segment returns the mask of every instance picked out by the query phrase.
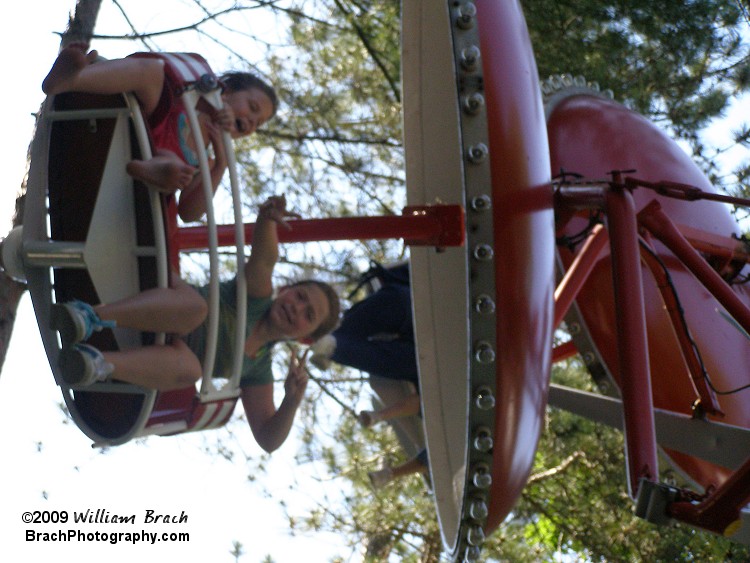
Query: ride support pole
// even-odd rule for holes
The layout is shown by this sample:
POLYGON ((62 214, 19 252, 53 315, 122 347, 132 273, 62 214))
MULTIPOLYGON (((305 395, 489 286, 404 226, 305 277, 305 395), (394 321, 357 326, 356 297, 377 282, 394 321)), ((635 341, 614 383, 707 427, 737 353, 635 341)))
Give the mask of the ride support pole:
POLYGON ((624 410, 624 424, 630 491, 633 498, 637 496, 640 479, 655 481, 658 473, 657 454, 652 391, 649 364, 641 261, 634 201, 631 192, 614 184, 605 192, 605 207, 611 247, 612 267, 616 315, 620 385, 624 410))

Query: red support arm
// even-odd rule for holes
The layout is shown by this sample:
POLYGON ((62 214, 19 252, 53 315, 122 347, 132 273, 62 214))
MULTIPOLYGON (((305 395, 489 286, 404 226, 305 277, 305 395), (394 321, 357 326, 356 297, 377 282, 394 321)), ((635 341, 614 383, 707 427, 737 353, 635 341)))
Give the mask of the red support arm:
POLYGON ((656 481, 658 471, 653 402, 649 363, 641 264, 634 202, 630 191, 613 187, 605 193, 606 216, 610 234, 617 327, 619 365, 622 397, 624 408, 624 424, 631 495, 636 498, 641 478, 651 481, 656 481))
POLYGON ((607 245, 609 239, 606 231, 601 225, 597 225, 592 231, 583 246, 566 272, 555 291, 554 298, 555 302, 553 326, 556 330, 564 318, 581 289, 587 280, 602 251, 607 245))
MULTIPOLYGON (((465 233, 463 208, 458 205, 435 205, 433 206, 412 206, 404 208, 402 216, 351 217, 289 221, 290 230, 279 229, 279 240, 283 243, 340 240, 366 240, 403 238, 406 244, 438 247, 463 246, 465 233)), ((179 251, 206 249, 208 240, 206 227, 180 227, 173 239, 179 251)), ((218 246, 234 246, 234 226, 218 226, 218 246)), ((251 244, 254 224, 245 224, 246 243, 251 244)))
POLYGON ((750 310, 719 275, 690 244, 682 235, 667 216, 661 210, 661 206, 654 200, 638 214, 638 221, 671 250, 726 309, 745 331, 750 332, 750 310))

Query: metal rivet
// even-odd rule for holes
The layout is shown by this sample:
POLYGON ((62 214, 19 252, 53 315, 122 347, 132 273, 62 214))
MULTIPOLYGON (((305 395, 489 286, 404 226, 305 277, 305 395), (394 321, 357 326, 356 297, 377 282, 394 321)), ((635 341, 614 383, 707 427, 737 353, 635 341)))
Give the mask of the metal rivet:
POLYGON ((479 363, 484 364, 489 364, 494 362, 496 355, 494 350, 490 343, 483 341, 477 343, 475 350, 475 358, 479 363))
POLYGON ((483 95, 479 93, 474 93, 464 99, 463 107, 465 112, 470 115, 476 115, 482 110, 485 105, 485 100, 483 95))
POLYGON ((489 149, 486 145, 482 143, 478 143, 467 150, 467 156, 470 162, 476 164, 482 163, 487 157, 489 153, 489 149))
POLYGON ((473 444, 475 449, 481 452, 486 453, 492 450, 494 443, 489 428, 484 427, 480 427, 476 432, 473 444))
POLYGON ((584 362, 586 365, 590 365, 594 363, 596 359, 594 353, 592 352, 587 352, 583 354, 583 358, 584 362))
POLYGON ((492 479, 491 475, 489 471, 489 467, 485 464, 479 464, 475 467, 472 478, 472 482, 475 487, 482 489, 486 489, 490 487, 492 483, 492 479))
POLYGON ((487 244, 478 244, 474 249, 473 254, 475 259, 481 261, 488 261, 492 260, 494 256, 494 252, 491 246, 487 244))
POLYGON ((477 312, 485 315, 494 313, 496 309, 496 305, 494 301, 490 296, 486 294, 482 294, 475 299, 474 303, 474 307, 477 312))
POLYGON ((492 205, 492 200, 490 196, 486 194, 483 194, 478 196, 473 197, 471 201, 471 206, 474 211, 485 211, 491 209, 492 205))
POLYGON ((484 520, 488 515, 488 508, 487 504, 484 499, 478 498, 474 498, 471 502, 469 506, 469 515, 473 518, 477 520, 484 520))
POLYGON ((495 407, 495 398, 491 388, 483 386, 478 388, 475 394, 475 405, 481 410, 490 410, 495 407))
POLYGON ((467 71, 473 71, 478 65, 480 57, 480 51, 478 47, 474 46, 464 48, 461 52, 460 59, 460 63, 462 68, 467 71))
POLYGON ((472 2, 468 2, 456 8, 456 23, 459 28, 465 30, 473 27, 476 14, 476 6, 472 2))
POLYGON ((483 529, 479 526, 471 526, 468 531, 467 536, 467 543, 472 546, 479 546, 483 543, 485 539, 485 535, 483 529))
POLYGON ((573 322, 568 325, 568 330, 569 334, 574 335, 579 334, 581 331, 581 326, 578 322, 573 322))
POLYGON ((477 546, 468 546, 465 553, 464 558, 464 563, 473 563, 478 561, 481 553, 481 549, 477 546))

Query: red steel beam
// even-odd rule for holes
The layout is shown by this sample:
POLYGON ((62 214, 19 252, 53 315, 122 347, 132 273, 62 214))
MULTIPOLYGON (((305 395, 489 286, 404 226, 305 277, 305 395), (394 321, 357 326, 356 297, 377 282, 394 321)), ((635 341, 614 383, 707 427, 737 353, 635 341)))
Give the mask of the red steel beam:
POLYGON ((555 290, 554 297, 554 311, 553 328, 558 328, 573 302, 588 278, 602 251, 606 246, 608 242, 607 232, 602 225, 596 225, 592 230, 583 246, 573 261, 555 290))
POLYGON ((662 210, 658 202, 653 201, 638 214, 638 221, 675 254, 717 300, 724 306, 727 311, 742 327, 745 331, 750 332, 750 310, 721 277, 688 242, 662 210))
POLYGON ((569 341, 554 347, 552 351, 551 363, 553 364, 567 359, 574 356, 578 353, 578 349, 573 341, 569 341))
POLYGON ((620 384, 624 409, 624 424, 631 495, 636 498, 641 478, 655 482, 658 472, 657 453, 647 338, 641 262, 634 200, 630 191, 613 187, 605 193, 605 207, 611 245, 614 292, 615 298, 620 384))
MULTIPOLYGON (((464 244, 465 231, 463 207, 456 205, 434 205, 405 207, 401 216, 351 217, 301 220, 289 220, 290 229, 279 229, 279 240, 284 243, 341 240, 362 240, 395 239, 403 238, 406 244, 439 247, 460 246, 464 244)), ((208 242, 207 227, 180 227, 172 240, 180 251, 206 249, 208 242)), ((219 246, 233 246, 235 240, 233 224, 217 226, 219 246)), ((245 225, 246 244, 251 244, 254 224, 250 223, 245 225)))
POLYGON ((698 503, 688 502, 678 502, 670 503, 667 508, 669 515, 676 519, 729 537, 739 528, 742 508, 750 502, 750 458, 738 469, 719 487, 710 493, 705 499, 698 503))

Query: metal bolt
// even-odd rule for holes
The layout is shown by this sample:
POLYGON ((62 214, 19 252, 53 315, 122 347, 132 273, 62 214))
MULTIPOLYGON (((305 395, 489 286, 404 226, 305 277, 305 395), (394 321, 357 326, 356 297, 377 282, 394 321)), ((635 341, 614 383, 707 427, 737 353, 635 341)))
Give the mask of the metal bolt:
POLYGON ((475 353, 475 358, 479 363, 484 364, 489 364, 494 362, 496 355, 494 350, 490 343, 484 341, 480 341, 476 346, 475 353))
POLYGON ((489 429, 485 427, 481 427, 476 431, 473 444, 475 449, 481 452, 486 453, 492 450, 494 443, 489 429))
POLYGON ((481 261, 488 261, 492 260, 494 256, 494 252, 491 246, 487 244, 478 244, 474 249, 473 254, 475 259, 481 261))
POLYGON ((477 67, 480 57, 480 51, 478 47, 474 46, 464 48, 461 52, 460 59, 460 63, 462 68, 467 71, 473 71, 477 67))
POLYGON ((485 539, 485 535, 483 529, 479 526, 471 526, 468 531, 467 536, 467 543, 472 546, 479 546, 483 543, 485 539))
POLYGON ((489 467, 485 464, 478 464, 475 469, 472 478, 472 482, 474 486, 481 489, 485 489, 490 487, 492 483, 492 479, 491 475, 489 471, 489 467))
POLYGON ((473 27, 476 14, 476 7, 472 2, 468 2, 457 7, 456 12, 456 25, 461 29, 469 29, 473 27))
POLYGON ((478 409, 486 411, 490 410, 495 407, 495 398, 492 389, 486 386, 481 386, 483 387, 478 388, 475 394, 475 403, 478 409))
POLYGON ((478 92, 468 96, 464 99, 463 107, 465 112, 470 115, 475 115, 479 113, 485 105, 485 100, 482 94, 478 93, 478 92))
POLYGON ((469 513, 471 517, 477 520, 484 520, 488 515, 488 507, 484 499, 480 498, 476 498, 471 501, 469 507, 469 513))
POLYGON ((490 196, 486 194, 483 194, 478 196, 473 197, 470 204, 473 210, 478 212, 485 211, 491 209, 492 205, 492 200, 490 196))
POLYGON ((464 563, 473 563, 478 561, 481 553, 481 549, 477 546, 468 546, 465 553, 464 558, 464 563))
POLYGON ((486 145, 482 143, 478 143, 467 150, 467 156, 470 162, 474 164, 478 164, 483 162, 487 157, 489 153, 489 149, 486 145))
POLYGON ((491 314, 495 313, 496 307, 495 302, 490 296, 486 294, 482 294, 475 299, 474 303, 474 307, 477 312, 484 315, 491 314))

